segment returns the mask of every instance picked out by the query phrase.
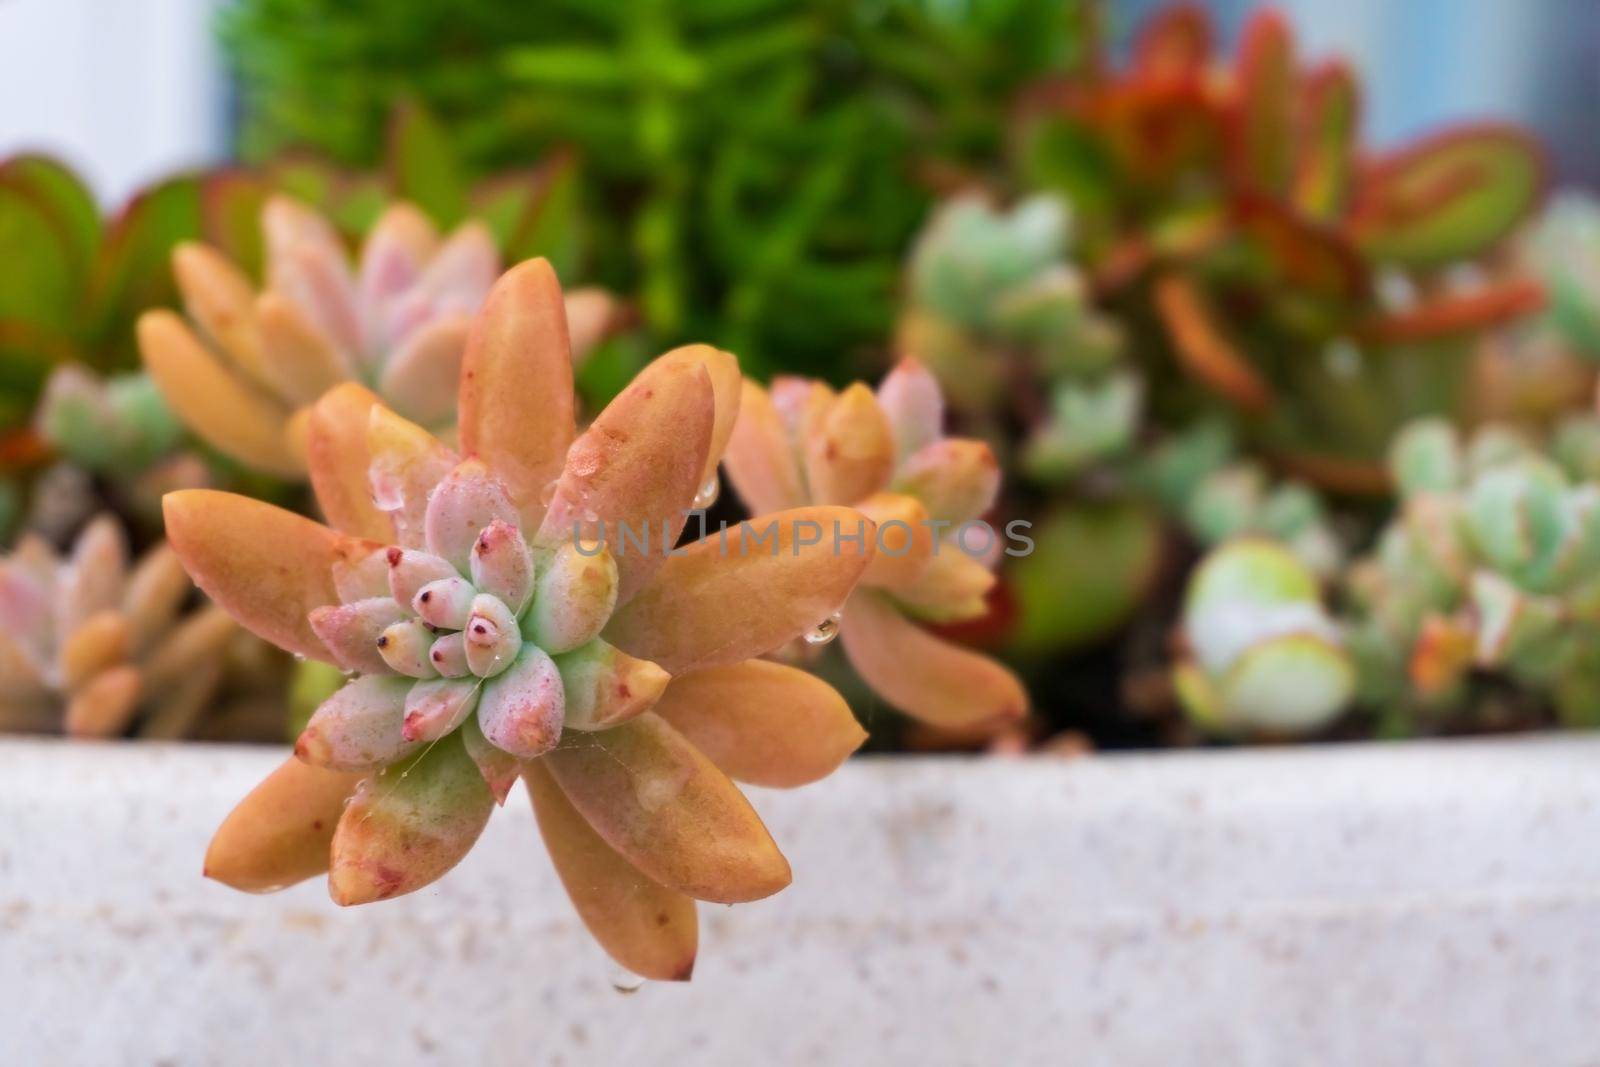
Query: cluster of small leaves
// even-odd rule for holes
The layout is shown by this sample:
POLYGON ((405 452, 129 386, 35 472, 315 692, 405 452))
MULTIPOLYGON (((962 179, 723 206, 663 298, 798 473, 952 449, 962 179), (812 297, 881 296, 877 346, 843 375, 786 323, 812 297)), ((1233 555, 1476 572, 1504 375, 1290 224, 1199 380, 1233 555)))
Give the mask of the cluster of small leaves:
POLYGON ((1445 279, 1448 267, 1480 258, 1533 210, 1543 190, 1543 156, 1526 135, 1514 127, 1483 123, 1454 127, 1385 154, 1370 156, 1359 146, 1359 87, 1351 70, 1339 60, 1302 67, 1283 15, 1267 8, 1253 15, 1230 62, 1215 57, 1210 22, 1196 5, 1174 5, 1155 16, 1137 37, 1130 65, 1118 71, 1103 57, 1088 76, 1039 84, 1025 110, 1020 167, 1025 185, 1062 191, 1073 204, 1078 253, 1090 271, 1095 292, 1127 323, 1134 352, 1156 356, 1163 410, 1219 397, 1254 439, 1284 452, 1314 451, 1305 464, 1324 482, 1344 488, 1375 487, 1373 462, 1403 419, 1457 401, 1469 340, 1485 326, 1533 311, 1540 301, 1539 287, 1519 277, 1456 288, 1445 279), (1382 297, 1401 288, 1422 295, 1396 308, 1382 297))
POLYGON ((702 338, 736 351, 758 372, 782 367, 848 379, 850 351, 879 341, 891 322, 900 253, 931 199, 925 179, 956 164, 997 158, 1006 106, 1018 85, 1072 60, 1078 5, 1046 0, 1004 0, 956 6, 912 0, 866 5, 838 0, 720 0, 707 4, 564 2, 532 5, 308 0, 248 0, 229 9, 222 30, 245 89, 245 154, 264 159, 290 147, 312 146, 347 164, 371 164, 382 152, 382 125, 395 101, 414 96, 441 115, 476 168, 524 163, 558 145, 573 145, 584 155, 595 225, 613 227, 597 244, 610 252, 597 280, 638 296, 645 320, 660 343, 702 338))
POLYGON ((1568 418, 1543 442, 1499 425, 1484 426, 1464 442, 1449 424, 1432 419, 1409 426, 1395 443, 1390 464, 1402 497, 1399 513, 1382 533, 1373 552, 1352 568, 1345 583, 1353 617, 1352 644, 1362 671, 1362 699, 1377 706, 1404 708, 1423 718, 1450 709, 1472 709, 1475 693, 1494 680, 1510 681, 1520 693, 1549 704, 1568 722, 1591 722, 1600 690, 1600 469, 1600 418, 1583 414, 1568 418))

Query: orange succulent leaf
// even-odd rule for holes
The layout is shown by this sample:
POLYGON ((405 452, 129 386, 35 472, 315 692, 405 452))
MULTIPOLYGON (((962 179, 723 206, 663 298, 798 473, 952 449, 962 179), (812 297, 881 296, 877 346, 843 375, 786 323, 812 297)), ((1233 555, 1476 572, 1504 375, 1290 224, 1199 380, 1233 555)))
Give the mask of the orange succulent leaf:
POLYGON ((1169 273, 1156 281, 1154 288, 1155 307, 1168 335, 1179 363, 1187 373, 1243 410, 1257 413, 1272 404, 1273 392, 1230 339, 1222 331, 1200 293, 1188 279, 1169 273))
POLYGON ((1534 279, 1520 278, 1495 284, 1464 294, 1453 294, 1431 300, 1406 310, 1374 318, 1363 325, 1360 332, 1368 340, 1382 344, 1422 341, 1460 333, 1474 333, 1537 313, 1546 306, 1546 291, 1541 283, 1534 279))
POLYGON ((1370 162, 1361 176, 1347 230, 1364 253, 1376 259, 1420 267, 1437 265, 1480 253, 1530 215, 1542 201, 1547 183, 1547 164, 1543 148, 1525 131, 1507 123, 1479 123, 1448 128, 1370 162))

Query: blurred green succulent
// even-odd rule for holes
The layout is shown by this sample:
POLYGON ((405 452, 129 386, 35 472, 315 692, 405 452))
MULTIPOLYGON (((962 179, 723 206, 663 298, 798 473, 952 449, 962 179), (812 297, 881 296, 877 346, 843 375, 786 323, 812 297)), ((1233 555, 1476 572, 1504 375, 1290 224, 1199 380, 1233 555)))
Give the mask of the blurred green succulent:
POLYGON ((131 323, 146 308, 173 304, 176 295, 166 264, 172 246, 195 236, 232 246, 229 201, 238 176, 232 172, 182 175, 156 184, 138 193, 110 219, 104 220, 87 185, 65 165, 41 156, 23 155, 0 161, 0 431, 21 428, 30 421, 35 401, 54 367, 74 361, 100 372, 130 370, 138 366, 131 323))
POLYGON ((1547 286, 1550 302, 1549 317, 1570 345, 1594 360, 1600 360, 1600 203, 1587 193, 1567 192, 1552 199, 1526 242, 1529 262, 1547 286))
POLYGON ((1205 420, 1150 447, 1142 457, 1137 482, 1164 504, 1168 512, 1199 545, 1211 547, 1244 535, 1258 535, 1281 543, 1321 580, 1332 579, 1344 562, 1345 553, 1323 497, 1312 487, 1296 479, 1277 479, 1260 462, 1239 458, 1233 436, 1221 420, 1205 420))
POLYGON ((1228 411, 1251 446, 1293 461, 1306 476, 1337 490, 1382 491, 1382 448, 1405 418, 1462 407, 1474 342, 1484 328, 1538 310, 1542 291, 1530 278, 1464 274, 1451 268, 1479 261, 1535 209, 1543 189, 1543 155, 1528 135, 1511 125, 1482 123, 1456 127, 1367 159, 1359 142, 1360 86, 1342 61, 1304 65, 1285 16, 1269 6, 1251 15, 1232 60, 1216 57, 1211 24, 1197 4, 1166 7, 1145 25, 1122 69, 1104 55, 1088 77, 1041 82, 1029 92, 1017 139, 1021 180, 1028 188, 1058 190, 1074 206, 1074 252, 1085 265, 1099 304, 1116 312, 1129 333, 1131 352, 1152 369, 1150 404, 1164 422, 1204 409, 1228 411))
POLYGON ((1244 538, 1230 541, 1213 550, 1191 575, 1183 609, 1182 631, 1187 651, 1174 676, 1178 697, 1194 722, 1208 732, 1222 734, 1297 735, 1325 727, 1345 708, 1353 692, 1355 672, 1339 629, 1322 604, 1318 581, 1298 558, 1281 545, 1264 539, 1244 538))
POLYGON ((1497 425, 1481 428, 1465 443, 1451 426, 1435 419, 1412 424, 1397 439, 1390 459, 1402 510, 1381 534, 1374 552, 1353 567, 1347 579, 1364 700, 1380 705, 1398 702, 1425 716, 1473 707, 1475 695, 1493 677, 1509 680, 1531 699, 1550 703, 1568 721, 1595 722, 1600 695, 1600 507, 1600 419, 1585 415, 1570 417, 1543 443, 1497 425))
POLYGON ((876 343, 891 323, 899 253, 931 198, 925 181, 971 162, 987 163, 998 155, 1006 109, 1018 85, 1073 58, 1079 0, 995 0, 957 6, 925 0, 725 0, 687 5, 594 0, 512 5, 475 1, 446 7, 423 0, 243 0, 225 11, 221 30, 244 89, 244 154, 261 160, 293 147, 311 146, 346 164, 371 165, 382 152, 382 125, 394 102, 413 96, 442 116, 474 171, 525 162, 563 143, 579 149, 594 180, 586 189, 591 218, 613 229, 597 244, 609 253, 596 280, 637 297, 646 323, 660 343, 705 340, 739 352, 748 369, 855 377, 851 352, 876 343))

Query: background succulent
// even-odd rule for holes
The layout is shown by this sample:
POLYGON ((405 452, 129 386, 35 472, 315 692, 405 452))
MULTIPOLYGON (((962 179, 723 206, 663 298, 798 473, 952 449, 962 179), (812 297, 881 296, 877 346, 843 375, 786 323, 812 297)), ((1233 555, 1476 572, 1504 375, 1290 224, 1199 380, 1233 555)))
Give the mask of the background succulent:
POLYGON ((724 461, 730 481, 748 508, 757 516, 810 504, 844 504, 855 508, 878 525, 877 553, 836 620, 812 641, 830 640, 835 626, 848 659, 875 696, 924 723, 949 728, 1008 723, 1024 716, 1029 701, 1019 681, 998 662, 935 636, 925 626, 969 621, 987 615, 992 566, 1008 546, 1005 533, 984 522, 1000 492, 1000 469, 985 442, 945 436, 944 398, 935 377, 916 361, 906 359, 889 374, 876 392, 858 382, 837 393, 820 382, 788 377, 773 381, 770 393, 747 380, 724 461))
POLYGON ((1345 707, 1353 692, 1355 673, 1338 628, 1323 605, 1316 577, 1292 554, 1275 542, 1248 538, 1230 541, 1209 553, 1190 578, 1183 608, 1182 633, 1187 653, 1175 672, 1177 692, 1189 714, 1204 731, 1216 733, 1290 736, 1317 730, 1332 721, 1345 707))
POLYGON ((1372 553, 1353 566, 1346 583, 1353 616, 1352 645, 1362 669, 1364 700, 1378 709, 1390 709, 1393 730, 1470 726, 1477 719, 1493 723, 1509 699, 1495 682, 1514 682, 1517 718, 1539 717, 1542 704, 1572 722, 1590 722, 1600 681, 1594 652, 1597 637, 1594 593, 1600 573, 1600 422, 1591 415, 1574 415, 1542 441, 1502 426, 1483 426, 1465 440, 1444 421, 1422 421, 1407 428, 1396 440, 1390 464, 1402 495, 1398 515, 1382 532, 1372 553))
POLYGON ((447 13, 428 2, 335 4, 327 0, 250 0, 230 8, 222 28, 244 88, 244 152, 258 160, 292 147, 313 146, 347 165, 371 165, 382 153, 383 122, 395 100, 415 96, 456 131, 473 170, 525 163, 558 144, 577 147, 594 178, 584 195, 606 255, 596 278, 617 291, 637 293, 643 317, 659 345, 704 338, 738 353, 758 376, 783 368, 847 380, 852 352, 878 343, 891 321, 900 252, 930 200, 931 185, 953 165, 989 165, 1004 137, 1003 114, 1017 85, 1074 58, 1080 5, 1056 0, 1014 0, 955 6, 906 0, 868 6, 833 0, 740 0, 704 5, 563 2, 540 6, 459 5, 447 13))
POLYGON ((4 637, 0 641, 0 731, 65 733, 81 737, 118 737, 132 731, 143 737, 171 739, 193 735, 229 712, 218 698, 229 665, 228 648, 239 631, 223 611, 197 598, 174 552, 162 543, 130 566, 125 535, 114 519, 104 515, 89 524, 64 559, 38 537, 27 537, 0 562, 0 611, 4 612, 4 637))
POLYGON ((1073 206, 1076 252, 1089 267, 1096 297, 1125 321, 1134 352, 1153 369, 1151 405, 1164 421, 1218 400, 1254 447, 1266 448, 1323 484, 1343 490, 1381 490, 1381 455, 1389 436, 1407 416, 1460 409, 1476 331, 1538 309, 1542 292, 1529 278, 1468 275, 1451 267, 1480 260, 1537 206, 1544 181, 1540 150, 1515 127, 1483 123, 1451 128, 1383 154, 1367 155, 1359 146, 1360 90, 1352 71, 1340 61, 1302 67, 1285 17, 1268 7, 1250 17, 1231 63, 1216 59, 1209 20, 1197 6, 1177 5, 1160 11, 1142 28, 1129 63, 1119 70, 1103 56, 1086 77, 1066 77, 1034 87, 1021 134, 1020 170, 1028 187, 1060 190, 1073 206))

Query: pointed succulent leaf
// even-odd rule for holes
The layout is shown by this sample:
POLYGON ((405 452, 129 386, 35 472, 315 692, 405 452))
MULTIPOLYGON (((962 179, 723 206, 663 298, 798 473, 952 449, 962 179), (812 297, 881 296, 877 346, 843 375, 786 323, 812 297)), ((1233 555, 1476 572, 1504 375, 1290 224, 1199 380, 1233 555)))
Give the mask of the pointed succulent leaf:
POLYGON ((877 526, 876 549, 872 561, 861 579, 864 584, 892 588, 910 587, 918 583, 930 565, 934 549, 934 536, 928 510, 918 498, 904 493, 881 492, 873 495, 858 503, 858 510, 877 526))
POLYGON ((924 447, 943 437, 944 406, 943 395, 937 380, 919 360, 908 357, 901 360, 879 385, 876 396, 878 403, 888 421, 895 443, 895 461, 897 465, 924 447))
POLYGON ((117 521, 108 515, 102 515, 91 522, 74 544, 71 555, 59 575, 54 594, 58 644, 62 643, 92 615, 120 606, 127 572, 127 541, 117 521))
POLYGON ((332 575, 336 564, 358 561, 378 546, 350 537, 276 507, 233 494, 207 490, 186 490, 167 494, 163 506, 168 539, 197 585, 250 631, 283 649, 327 662, 331 655, 312 629, 307 616, 315 608, 335 603, 338 598, 332 575))
POLYGON ((998 495, 1001 475, 998 463, 988 443, 966 438, 948 438, 925 447, 909 458, 895 477, 894 489, 921 500, 931 518, 957 524, 978 518, 992 508, 998 495))
POLYGON ((429 650, 429 658, 435 669, 445 678, 458 678, 466 676, 471 673, 466 651, 464 634, 458 632, 439 636, 429 650))
POLYGON ((783 889, 791 879, 789 866, 749 803, 727 777, 664 720, 647 713, 613 729, 574 736, 542 761, 573 805, 604 841, 650 878, 667 887, 701 900, 730 904, 760 899, 783 889))
POLYGON ((610 728, 651 709, 670 681, 670 676, 656 664, 630 656, 600 639, 595 639, 580 647, 553 657, 561 677, 565 701, 564 726, 573 729, 590 731, 610 728))
POLYGON ((390 597, 381 596, 360 599, 347 604, 326 605, 313 609, 308 616, 310 627, 330 653, 334 663, 343 669, 375 674, 390 674, 390 669, 378 646, 379 639, 389 627, 409 617, 407 612, 390 597))
POLYGON ((480 533, 471 551, 470 570, 473 585, 481 591, 497 597, 515 614, 520 615, 534 590, 535 572, 532 552, 515 525, 497 519, 487 525, 480 533))
POLYGON ((473 600, 470 614, 463 632, 467 662, 471 672, 482 678, 490 678, 509 668, 523 645, 516 619, 499 599, 491 595, 479 594, 473 600))
POLYGON ((674 348, 656 359, 656 364, 705 367, 713 392, 714 417, 706 463, 700 481, 701 486, 714 477, 738 418, 743 384, 737 359, 733 354, 700 343, 674 348))
POLYGON ((397 604, 411 607, 418 593, 429 583, 458 576, 456 570, 448 561, 424 551, 391 547, 386 550, 385 558, 389 568, 388 578, 390 594, 397 604))
POLYGON ((410 678, 426 680, 438 676, 429 658, 435 634, 426 625, 416 619, 408 618, 392 624, 384 629, 375 642, 380 655, 391 670, 410 678))
POLYGON ((436 318, 417 329, 403 341, 384 366, 378 382, 378 389, 388 403, 401 415, 425 425, 436 425, 453 421, 456 411, 455 389, 458 384, 470 321, 469 315, 459 313, 436 318))
POLYGON ((375 507, 391 517, 397 537, 404 548, 422 548, 425 540, 425 517, 433 490, 458 464, 454 454, 425 430, 379 404, 371 406, 367 435, 371 497, 375 507))
POLYGON ((309 321, 299 306, 280 294, 268 291, 255 298, 253 312, 261 353, 259 374, 274 391, 291 405, 313 404, 326 391, 351 377, 354 371, 346 356, 309 321))
POLYGON ((816 421, 815 426, 804 438, 805 469, 813 501, 825 504, 854 504, 886 486, 893 471, 895 444, 889 424, 870 389, 862 383, 856 383, 840 393, 816 421))
POLYGON ((531 759, 550 751, 560 740, 564 705, 562 679, 551 657, 535 645, 524 645, 513 663, 499 675, 485 683, 478 707, 478 722, 486 738, 497 747, 520 759, 531 759))
POLYGON ((723 458, 726 471, 733 486, 752 514, 759 515, 803 505, 807 501, 794 442, 769 394, 757 384, 747 380, 743 383, 738 415, 723 458))
POLYGON ((333 580, 340 603, 349 603, 368 598, 390 596, 388 552, 387 547, 378 547, 350 561, 340 561, 334 565, 333 580))
POLYGON ((63 727, 68 737, 85 738, 107 738, 120 736, 125 733, 135 714, 142 691, 142 678, 137 668, 127 663, 100 672, 73 693, 63 716, 63 727))
POLYGON ((347 533, 386 542, 393 539, 396 531, 389 515, 374 504, 371 476, 372 461, 368 441, 373 409, 380 403, 375 394, 355 382, 345 382, 328 391, 311 408, 307 420, 306 458, 311 482, 319 506, 331 525, 347 533))
POLYGON ((484 735, 476 715, 469 714, 459 731, 467 754, 477 767, 497 804, 503 806, 509 793, 525 766, 522 761, 490 742, 484 735))
POLYGON ((1197 77, 1203 74, 1212 47, 1212 28, 1204 7, 1193 3, 1178 3, 1163 8, 1146 20, 1140 28, 1133 47, 1133 66, 1138 76, 1150 80, 1197 77))
POLYGON ((457 574, 425 584, 416 594, 412 602, 412 609, 427 624, 441 630, 463 630, 472 612, 474 598, 478 595, 472 583, 457 574))
POLYGON ((850 598, 840 620, 840 638, 850 663, 876 694, 898 709, 922 721, 941 726, 984 724, 1021 718, 1028 709, 1027 695, 1019 681, 1009 670, 991 658, 938 638, 906 619, 891 603, 872 591, 862 590, 850 598))
POLYGON ((224 820, 210 842, 204 861, 203 875, 246 892, 272 892, 328 871, 329 847, 345 805, 362 776, 313 767, 292 756, 251 791, 224 820))
POLYGON ((539 829, 554 866, 586 927, 612 958, 634 973, 652 980, 687 980, 692 973, 697 949, 697 920, 694 899, 665 887, 642 874, 599 835, 570 802, 548 770, 536 762, 524 772, 539 829))
POLYGON ((827 776, 867 739, 842 696, 823 680, 793 667, 763 660, 750 660, 740 663, 675 677, 653 709, 732 779, 766 787, 793 788, 827 776))
POLYGON ((1154 291, 1156 308, 1180 364, 1191 376, 1245 411, 1262 411, 1272 403, 1273 395, 1271 389, 1222 330, 1210 308, 1188 279, 1169 274, 1156 282, 1154 291))
POLYGON ((425 520, 426 539, 429 551, 448 561, 463 575, 469 573, 472 550, 482 531, 496 520, 516 524, 518 516, 504 485, 493 476, 481 460, 467 459, 460 463, 437 485, 428 501, 425 520))
POLYGON ((219 362, 175 313, 163 310, 147 311, 138 321, 137 336, 145 367, 176 414, 200 437, 236 461, 281 477, 299 478, 304 472, 288 448, 284 431, 289 412, 285 405, 246 384, 219 362))
POLYGON ((552 544, 582 536, 604 540, 613 550, 619 573, 619 601, 625 601, 660 568, 666 551, 660 546, 675 544, 702 483, 715 419, 714 391, 705 367, 697 363, 658 362, 646 367, 573 444, 540 529, 539 541, 552 544), (629 530, 648 541, 643 551, 624 541, 629 530))
POLYGON ((893 600, 911 616, 929 623, 947 624, 981 618, 990 610, 986 598, 996 582, 995 576, 983 562, 961 550, 958 545, 946 542, 939 545, 919 578, 912 583, 888 588, 893 600))
POLYGON ((413 204, 401 200, 387 207, 370 229, 363 244, 359 261, 357 286, 363 306, 373 307, 393 298, 409 289, 420 277, 424 266, 436 253, 439 237, 437 229, 427 216, 413 204))
POLYGON ((404 718, 401 731, 406 741, 426 742, 435 740, 456 729, 476 710, 481 684, 477 678, 442 679, 414 682, 404 701, 404 718))
POLYGON ((606 640, 632 655, 653 661, 673 675, 692 669, 729 664, 773 651, 822 623, 842 605, 872 557, 875 532, 870 522, 850 508, 813 506, 758 518, 696 542, 675 553, 648 587, 617 610, 602 633, 606 640))
POLYGON ((424 747, 419 754, 364 782, 340 818, 331 846, 329 885, 332 900, 341 905, 352 905, 399 896, 427 886, 456 866, 478 839, 495 803, 475 764, 468 757, 458 733, 424 747))
POLYGON ((605 545, 567 542, 558 546, 541 570, 536 596, 525 625, 532 640, 553 655, 573 650, 594 638, 612 615, 618 596, 619 573, 615 558, 605 545))
POLYGON ((537 259, 517 265, 496 281, 472 325, 463 363, 458 402, 461 443, 464 452, 479 456, 504 480, 530 531, 536 528, 544 512, 543 490, 561 474, 564 458, 575 434, 573 380, 564 307, 555 274, 547 260, 537 259), (528 411, 539 411, 539 418, 528 418, 528 411))
POLYGON ((386 766, 408 753, 414 738, 401 736, 408 695, 414 684, 410 678, 369 675, 348 681, 317 708, 296 742, 295 755, 309 765, 340 771, 364 771, 386 766))

